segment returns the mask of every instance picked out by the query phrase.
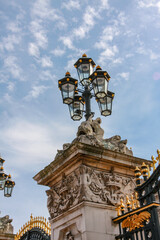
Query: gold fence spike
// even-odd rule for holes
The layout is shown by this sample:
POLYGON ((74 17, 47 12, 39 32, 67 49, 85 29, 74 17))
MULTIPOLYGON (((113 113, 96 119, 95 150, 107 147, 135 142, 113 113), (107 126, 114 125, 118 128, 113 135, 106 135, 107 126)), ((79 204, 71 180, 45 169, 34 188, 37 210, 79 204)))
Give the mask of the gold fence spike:
POLYGON ((139 208, 140 206, 138 199, 138 193, 136 191, 135 193, 136 203, 135 201, 136 205, 136 208, 139 208))
POLYGON ((157 153, 158 155, 156 159, 158 162, 159 160, 159 165, 160 163, 160 150, 158 149, 157 148, 157 153))
POLYGON ((131 207, 133 211, 135 208, 135 201, 132 193, 131 198, 131 207))
POLYGON ((147 165, 148 175, 148 179, 150 176, 150 169, 149 165, 147 165))
POLYGON ((151 158, 153 162, 153 170, 156 170, 156 166, 155 165, 157 161, 152 154, 151 158))
POLYGON ((116 209, 117 213, 117 217, 118 216, 122 215, 120 213, 121 208, 120 205, 117 205, 116 209))

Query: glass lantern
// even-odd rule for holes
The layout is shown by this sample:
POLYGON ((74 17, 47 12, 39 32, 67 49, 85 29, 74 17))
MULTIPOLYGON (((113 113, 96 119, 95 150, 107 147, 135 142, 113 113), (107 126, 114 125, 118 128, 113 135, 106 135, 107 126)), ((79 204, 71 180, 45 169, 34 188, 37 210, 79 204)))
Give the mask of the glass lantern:
POLYGON ((3 190, 4 189, 5 181, 7 177, 7 174, 4 173, 3 168, 1 165, 0 170, 0 190, 3 190))
POLYGON ((89 76, 93 73, 95 65, 94 61, 90 58, 89 57, 88 59, 86 54, 83 54, 81 59, 80 57, 77 62, 74 65, 77 69, 78 74, 80 81, 83 86, 88 86, 90 83, 89 76))
POLYGON ((11 180, 11 175, 8 175, 8 177, 6 181, 5 180, 4 191, 4 196, 7 197, 11 197, 14 185, 15 185, 15 182, 11 180))
POLYGON ((101 66, 97 66, 95 71, 94 72, 90 77, 91 78, 89 78, 92 84, 96 98, 100 99, 101 98, 105 98, 103 97, 107 96, 108 87, 108 83, 110 79, 110 78, 109 74, 105 71, 101 71, 103 70, 99 67, 101 66))
POLYGON ((76 79, 72 78, 69 72, 66 73, 64 78, 59 80, 58 82, 59 86, 59 88, 61 91, 62 95, 63 103, 68 104, 72 103, 74 98, 76 87, 77 89, 77 85, 78 81, 76 79))
POLYGON ((114 93, 113 93, 109 91, 108 92, 108 93, 106 97, 102 98, 98 98, 96 99, 98 103, 101 114, 101 115, 106 116, 107 116, 111 115, 112 111, 112 102, 114 97, 114 93))
POLYGON ((69 103, 69 109, 71 117, 74 121, 79 121, 83 116, 84 105, 84 101, 83 97, 78 95, 77 92, 76 92, 74 100, 70 105, 69 103))

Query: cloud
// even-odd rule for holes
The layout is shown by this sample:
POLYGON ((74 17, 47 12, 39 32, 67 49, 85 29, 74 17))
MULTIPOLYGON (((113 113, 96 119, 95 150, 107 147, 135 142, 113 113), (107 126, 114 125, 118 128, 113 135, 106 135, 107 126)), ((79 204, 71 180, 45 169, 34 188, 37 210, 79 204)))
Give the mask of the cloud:
POLYGON ((34 43, 29 43, 28 49, 29 55, 33 56, 37 58, 40 56, 40 52, 38 46, 34 43))
POLYGON ((50 80, 55 81, 53 80, 58 78, 48 70, 44 70, 46 71, 41 71, 39 77, 39 79, 43 80, 47 81, 45 80, 50 80))
POLYGON ((31 90, 28 94, 24 99, 28 101, 29 100, 38 98, 40 94, 43 94, 48 88, 49 87, 42 85, 38 85, 40 86, 33 86, 31 90))
POLYGON ((40 59, 42 67, 52 67, 53 65, 53 63, 50 58, 51 57, 45 56, 40 59))
POLYGON ((18 33, 21 32, 21 28, 19 26, 18 22, 9 22, 7 25, 7 29, 14 33, 18 33))
MULTIPOLYGON (((109 45, 105 47, 107 48, 101 52, 98 59, 98 62, 103 65, 104 64, 106 60, 110 59, 110 60, 114 58, 115 56, 119 51, 116 45, 111 46, 109 45)), ((119 60, 121 61, 120 58, 119 60)))
POLYGON ((76 50, 76 49, 73 44, 73 40, 76 39, 82 39, 86 37, 86 36, 91 30, 95 26, 96 22, 97 19, 101 19, 101 15, 104 10, 108 9, 108 1, 106 0, 102 0, 101 3, 98 3, 98 7, 94 7, 89 5, 86 6, 81 22, 83 23, 77 28, 77 27, 73 29, 71 34, 69 35, 71 36, 61 36, 60 39, 67 48, 74 50, 76 50))
POLYGON ((41 49, 46 49, 48 44, 48 38, 46 33, 46 29, 43 27, 43 23, 42 20, 39 19, 38 21, 37 19, 33 21, 30 24, 30 30, 34 37, 36 41, 36 44, 37 46, 43 48, 41 49))
POLYGON ((127 80, 125 81, 129 80, 130 73, 128 72, 121 72, 123 73, 118 73, 117 76, 122 78, 123 79, 127 80))
POLYGON ((58 47, 55 49, 54 49, 51 53, 56 56, 60 56, 64 55, 65 51, 65 50, 58 47))
POLYGON ((15 83, 11 82, 8 82, 8 84, 7 89, 11 92, 13 92, 15 87, 15 83))
POLYGON ((60 37, 60 39, 58 40, 62 41, 63 44, 68 48, 74 50, 75 48, 73 44, 72 39, 71 37, 60 37))
POLYGON ((57 149, 61 148, 63 143, 64 135, 66 136, 73 135, 75 130, 72 125, 68 126, 62 126, 61 124, 52 122, 52 123, 48 122, 48 124, 44 123, 27 121, 26 119, 19 118, 17 119, 13 118, 8 121, 7 126, 2 126, 2 121, 1 124, 2 129, 1 134, 1 141, 0 139, 1 147, 2 151, 3 146, 7 146, 8 152, 11 153, 11 160, 9 164, 15 168, 17 167, 21 168, 25 168, 27 167, 26 171, 32 172, 34 168, 42 164, 46 164, 46 160, 51 161, 55 155, 57 151, 57 149))
POLYGON ((156 59, 160 58, 160 54, 155 53, 151 50, 149 51, 150 59, 153 60, 158 60, 156 59))
POLYGON ((77 38, 83 39, 86 35, 93 27, 95 24, 95 19, 100 18, 99 10, 98 12, 94 7, 88 6, 85 11, 83 15, 82 25, 78 28, 75 28, 73 31, 73 36, 75 37, 79 37, 77 38))
POLYGON ((138 6, 141 8, 151 8, 152 7, 157 8, 157 9, 160 14, 160 1, 154 0, 142 0, 144 1, 141 0, 139 1, 138 2, 138 6))
POLYGON ((60 11, 51 7, 51 1, 49 0, 38 0, 36 1, 35 1, 32 8, 31 13, 34 18, 43 20, 56 21, 58 22, 57 26, 61 28, 62 27, 66 27, 66 23, 64 18, 61 15, 60 11))
POLYGON ((16 57, 14 56, 8 56, 4 61, 4 66, 7 70, 11 74, 13 78, 21 80, 21 81, 24 80, 24 76, 21 68, 18 64, 17 61, 18 61, 16 57))
POLYGON ((74 9, 80 9, 80 4, 79 0, 68 0, 70 1, 66 1, 62 3, 62 7, 67 9, 68 10, 72 11, 74 9))
POLYGON ((20 44, 21 40, 21 36, 19 35, 12 34, 10 35, 6 36, 8 37, 3 37, 2 39, 2 43, 1 41, 0 46, 1 50, 5 50, 4 49, 8 51, 13 51, 15 48, 15 46, 20 44))

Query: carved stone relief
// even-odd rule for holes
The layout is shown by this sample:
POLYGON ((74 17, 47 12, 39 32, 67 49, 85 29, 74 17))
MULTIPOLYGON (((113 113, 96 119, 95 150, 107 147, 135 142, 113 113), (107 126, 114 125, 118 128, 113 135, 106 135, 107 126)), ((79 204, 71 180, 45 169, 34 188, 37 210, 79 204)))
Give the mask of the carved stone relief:
POLYGON ((13 227, 11 223, 12 222, 12 218, 11 220, 8 215, 5 216, 0 218, 0 233, 11 233, 12 235, 13 231, 13 227))
POLYGON ((107 172, 98 171, 90 167, 88 167, 83 165, 77 169, 68 176, 63 175, 61 181, 50 189, 46 191, 48 197, 47 204, 48 210, 50 214, 51 219, 70 209, 72 207, 83 201, 97 202, 113 206, 117 204, 120 200, 120 198, 124 198, 126 194, 132 193, 135 187, 135 184, 132 178, 122 176, 107 172))

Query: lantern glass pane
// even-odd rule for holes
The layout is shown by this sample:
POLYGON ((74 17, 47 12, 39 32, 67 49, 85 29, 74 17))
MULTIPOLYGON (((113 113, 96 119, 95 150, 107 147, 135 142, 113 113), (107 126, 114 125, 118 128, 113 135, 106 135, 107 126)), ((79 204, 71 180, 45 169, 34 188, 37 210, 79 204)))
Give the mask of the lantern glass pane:
POLYGON ((4 190, 4 196, 7 197, 11 197, 13 186, 11 185, 5 185, 4 190))
POLYGON ((86 63, 84 64, 84 63, 82 64, 77 68, 78 74, 80 81, 83 85, 89 85, 90 83, 89 77, 93 72, 94 69, 92 64, 90 63, 86 63))
POLYGON ((64 84, 63 84, 61 88, 61 89, 63 100, 64 103, 69 104, 73 101, 75 89, 75 85, 68 83, 64 84))
POLYGON ((92 83, 94 90, 95 95, 97 95, 98 91, 98 87, 96 79, 94 79, 92 83))
POLYGON ((112 98, 108 96, 102 99, 99 99, 98 104, 99 102, 99 107, 102 115, 105 116, 107 116, 111 115, 112 105, 112 98))
POLYGON ((107 96, 107 109, 111 111, 112 109, 112 98, 107 96))
POLYGON ((3 190, 4 189, 5 179, 1 179, 0 182, 0 190, 3 190))
POLYGON ((83 114, 82 109, 83 111, 83 106, 84 106, 82 102, 78 101, 74 101, 73 103, 69 105, 70 114, 72 119, 76 121, 76 120, 80 120, 82 118, 83 114))
POLYGON ((97 77, 98 92, 96 93, 96 97, 99 98, 104 98, 107 94, 107 87, 108 83, 106 79, 107 78, 101 77, 97 77))

